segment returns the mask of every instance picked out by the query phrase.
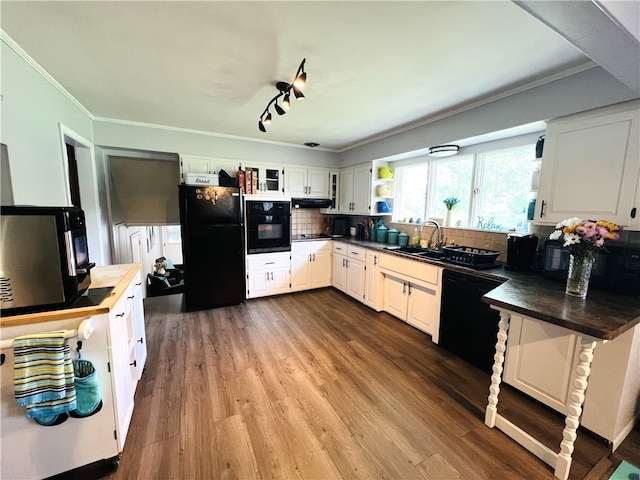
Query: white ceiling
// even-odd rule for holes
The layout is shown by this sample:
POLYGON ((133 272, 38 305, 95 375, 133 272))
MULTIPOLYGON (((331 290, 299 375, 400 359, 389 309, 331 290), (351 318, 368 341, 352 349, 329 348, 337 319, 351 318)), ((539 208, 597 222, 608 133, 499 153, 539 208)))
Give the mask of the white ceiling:
POLYGON ((338 151, 457 110, 593 65, 589 58, 568 41, 514 3, 506 1, 408 1, 366 2, 260 1, 201 2, 2 1, 1 28, 96 118, 164 125, 219 134, 299 145, 315 141, 325 148, 338 151), (304 101, 293 102, 290 111, 267 126, 267 134, 257 130, 258 117, 276 92, 275 81, 291 82, 301 59, 305 58, 308 78, 304 101))

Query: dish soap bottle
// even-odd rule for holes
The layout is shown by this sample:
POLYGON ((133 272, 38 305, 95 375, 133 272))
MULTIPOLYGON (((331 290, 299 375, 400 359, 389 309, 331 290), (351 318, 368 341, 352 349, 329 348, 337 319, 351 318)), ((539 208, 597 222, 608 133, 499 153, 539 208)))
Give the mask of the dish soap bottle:
POLYGON ((417 227, 416 229, 415 227, 414 232, 411 238, 411 245, 414 247, 419 247, 420 243, 420 237, 419 232, 417 227))

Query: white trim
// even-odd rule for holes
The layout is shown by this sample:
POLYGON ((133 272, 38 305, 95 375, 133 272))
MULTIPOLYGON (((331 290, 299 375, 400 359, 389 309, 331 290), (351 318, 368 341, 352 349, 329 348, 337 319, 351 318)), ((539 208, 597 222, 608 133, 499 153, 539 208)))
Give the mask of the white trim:
POLYGON ((94 116, 69 92, 53 77, 19 46, 5 31, 0 28, 0 40, 1 40, 39 74, 79 109, 93 121, 94 116))
MULTIPOLYGON (((94 121, 146 128, 150 128, 184 133, 195 134, 228 139, 281 146, 304 149, 311 149, 307 146, 250 137, 245 137, 227 134, 199 130, 186 128, 132 121, 101 117, 92 117, 94 121)), ((338 153, 338 150, 320 147, 313 147, 313 150, 328 151, 326 152, 338 153)))

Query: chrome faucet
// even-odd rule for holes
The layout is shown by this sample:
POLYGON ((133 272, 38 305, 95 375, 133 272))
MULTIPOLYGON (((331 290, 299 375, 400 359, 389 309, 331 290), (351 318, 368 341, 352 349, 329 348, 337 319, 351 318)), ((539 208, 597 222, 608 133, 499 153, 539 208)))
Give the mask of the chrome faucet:
POLYGON ((435 232, 437 234, 435 247, 438 251, 443 247, 444 243, 443 233, 441 227, 437 221, 431 220, 426 220, 421 224, 420 232, 422 233, 424 226, 428 224, 435 226, 435 229, 431 233, 428 244, 429 248, 431 247, 433 236, 435 232))

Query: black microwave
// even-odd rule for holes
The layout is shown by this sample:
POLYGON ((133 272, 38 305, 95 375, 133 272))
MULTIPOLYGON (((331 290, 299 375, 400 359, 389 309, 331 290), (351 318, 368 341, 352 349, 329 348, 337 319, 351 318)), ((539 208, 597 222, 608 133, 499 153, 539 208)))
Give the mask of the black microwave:
MULTIPOLYGON (((597 252, 590 279, 590 286, 594 288, 631 295, 640 295, 640 248, 632 247, 622 244, 608 245, 602 250, 597 252)), ((563 246, 563 240, 547 240, 544 246, 543 275, 547 277, 566 281, 569 265, 569 249, 563 246)))
POLYGON ((90 270, 96 264, 90 263, 84 213, 79 207, 1 206, 0 226, 2 239, 0 263, 0 303, 2 316, 22 314, 64 308, 87 289, 91 283, 90 270))

